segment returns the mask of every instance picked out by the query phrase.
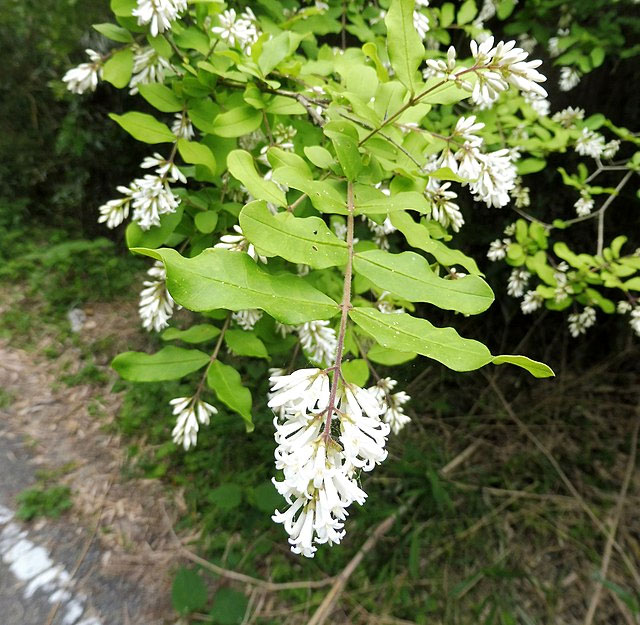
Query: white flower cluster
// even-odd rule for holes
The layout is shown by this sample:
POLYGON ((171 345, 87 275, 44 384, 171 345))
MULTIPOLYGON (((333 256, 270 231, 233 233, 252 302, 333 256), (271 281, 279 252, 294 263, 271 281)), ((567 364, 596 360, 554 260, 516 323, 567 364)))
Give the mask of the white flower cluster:
POLYGON ((576 87, 579 83, 581 79, 582 75, 579 70, 571 67, 566 66, 561 68, 560 72, 559 85, 560 90, 565 91, 569 91, 576 87))
POLYGON ((507 291, 510 296, 517 298, 522 297, 528 284, 531 274, 523 268, 514 268, 511 273, 508 279, 507 291))
POLYGON ((334 329, 330 327, 329 321, 323 320, 312 321, 307 322, 299 326, 297 330, 301 345, 306 356, 315 364, 321 365, 323 364, 327 365, 332 362, 335 358, 337 343, 337 337, 334 329))
POLYGON ((587 329, 594 325, 596 320, 596 313, 595 309, 589 306, 586 306, 581 313, 570 314, 568 317, 569 332, 573 338, 577 338, 581 334, 585 334, 587 329))
POLYGON ((497 239, 490 243, 489 249, 487 253, 487 257, 492 261, 496 261, 501 260, 505 258, 508 250, 508 248, 511 243, 511 238, 505 238, 503 239, 497 239))
POLYGON ((514 201, 515 208, 524 208, 530 206, 530 190, 528 187, 522 186, 522 179, 518 176, 515 180, 515 184, 514 188, 510 190, 509 194, 514 201))
POLYGON ((552 120, 561 124, 566 128, 570 128, 575 126, 576 122, 584 119, 585 113, 584 109, 577 107, 568 107, 556 113, 552 116, 552 120))
POLYGON ((427 33, 430 29, 429 18, 419 10, 429 6, 429 0, 416 0, 413 15, 413 20, 414 26, 420 38, 424 39, 427 33))
POLYGON ((187 0, 137 0, 137 6, 132 12, 132 16, 137 17, 138 25, 149 25, 151 35, 155 37, 166 30, 170 30, 173 22, 179 17, 181 13, 187 10, 187 0))
POLYGON ((212 33, 220 36, 229 46, 241 48, 250 53, 250 47, 258 38, 260 33, 257 27, 257 19, 251 8, 247 7, 239 16, 234 9, 225 10, 219 17, 219 25, 211 28, 212 33))
POLYGON ((100 216, 97 222, 104 223, 110 228, 114 228, 121 224, 128 215, 130 208, 133 208, 132 219, 144 230, 148 230, 152 227, 160 225, 160 216, 166 214, 175 212, 181 200, 172 192, 169 183, 179 182, 186 183, 186 178, 172 161, 165 159, 157 152, 152 157, 146 157, 141 165, 143 169, 155 168, 155 175, 149 174, 134 180, 129 187, 120 186, 116 188, 124 197, 109 201, 99 208, 100 216))
POLYGON ((176 113, 171 128, 172 133, 178 138, 189 140, 193 139, 195 135, 195 132, 191 121, 185 111, 184 113, 176 113))
POLYGON ((133 47, 134 55, 132 71, 132 76, 129 82, 129 93, 132 95, 138 94, 138 84, 163 83, 168 73, 174 71, 169 61, 163 57, 153 48, 149 46, 145 47, 141 47, 134 45, 133 47))
POLYGON ((258 309, 245 309, 247 310, 242 310, 232 313, 232 318, 240 328, 246 331, 252 331, 256 324, 263 317, 263 312, 258 309))
MULTIPOLYGON (((384 221, 380 224, 371 219, 366 219, 367 224, 372 234, 372 241, 381 249, 388 250, 390 246, 388 239, 388 235, 392 234, 397 230, 393 225, 389 217, 385 217, 384 221)), ((358 240, 354 239, 354 245, 358 240)), ((346 233, 346 227, 345 229, 345 235, 346 233)))
POLYGON ((218 413, 217 409, 213 406, 195 397, 178 397, 169 402, 173 409, 173 414, 177 416, 176 424, 172 431, 172 440, 178 445, 182 445, 186 451, 197 444, 197 437, 200 425, 209 425, 211 416, 218 413))
POLYGON ((148 275, 153 279, 142 282, 144 287, 140 294, 139 307, 139 315, 141 319, 143 327, 148 331, 153 330, 157 332, 168 326, 168 320, 172 317, 174 306, 174 301, 166 287, 166 272, 164 266, 161 262, 157 261, 152 268, 147 271, 148 275))
POLYGON ((86 49, 85 52, 89 56, 90 62, 83 63, 67 71, 62 79, 67 85, 67 89, 73 93, 78 94, 82 94, 87 91, 95 91, 99 80, 102 74, 102 56, 97 52, 91 49, 86 49))
POLYGON ((226 249, 236 252, 245 252, 257 262, 267 263, 267 257, 258 254, 253 244, 248 241, 239 225, 234 225, 233 228, 237 234, 222 235, 219 242, 214 245, 215 248, 226 249))
POLYGON ((391 427, 399 429, 408 421, 401 407, 409 399, 404 392, 389 397, 388 392, 396 383, 392 380, 385 380, 372 390, 345 383, 336 389, 335 406, 331 405, 330 378, 326 371, 319 369, 303 369, 286 376, 277 371, 271 378, 271 392, 268 404, 279 416, 274 417, 276 447, 276 468, 283 471, 283 480, 274 482, 279 493, 284 496, 290 507, 283 512, 275 511, 273 520, 284 525, 293 552, 313 558, 319 544, 339 544, 345 534, 344 521, 348 515, 347 508, 354 502, 364 504, 367 495, 356 483, 357 472, 371 470, 387 457, 385 446, 391 427), (331 412, 329 431, 325 431, 328 410, 331 412))
POLYGON ((605 140, 602 135, 588 128, 583 128, 580 135, 576 141, 575 145, 575 149, 578 154, 585 156, 590 156, 593 158, 599 158, 602 154, 605 147, 605 140))
POLYGON ((532 289, 526 292, 520 305, 522 310, 523 314, 529 314, 539 309, 543 305, 544 301, 544 297, 532 289))
POLYGON ((574 207, 578 216, 585 216, 590 214, 594 206, 594 200, 586 190, 582 190, 579 199, 574 203, 574 207))
POLYGON ((464 218, 458 205, 453 200, 457 199, 457 194, 453 191, 449 190, 451 183, 447 182, 443 184, 435 178, 430 177, 425 188, 425 195, 431 202, 432 217, 440 223, 445 228, 451 228, 454 232, 458 232, 464 223, 464 218))

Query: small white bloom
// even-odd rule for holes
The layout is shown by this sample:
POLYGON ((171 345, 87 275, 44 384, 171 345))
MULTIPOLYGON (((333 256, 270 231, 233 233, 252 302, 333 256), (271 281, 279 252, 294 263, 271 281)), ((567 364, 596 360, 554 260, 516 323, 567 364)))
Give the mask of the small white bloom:
POLYGON ((331 364, 335 358, 337 343, 337 339, 335 331, 329 325, 329 321, 322 320, 303 323, 298 329, 298 333, 301 345, 308 358, 313 362, 319 364, 331 364))
POLYGON ((184 138, 182 139, 190 140, 194 138, 195 134, 193 126, 187 114, 185 113, 176 113, 171 128, 172 133, 178 138, 184 138))
POLYGON ((148 230, 152 227, 161 225, 160 216, 166 214, 175 212, 180 203, 178 196, 174 195, 165 176, 148 175, 141 178, 134 180, 130 186, 131 192, 133 213, 132 218, 143 230, 148 230))
POLYGON ((510 224, 509 224, 504 228, 503 232, 506 236, 510 237, 515 235, 516 229, 516 223, 514 222, 510 224))
POLYGON ((213 406, 201 400, 194 397, 178 397, 169 402, 173 409, 173 414, 177 416, 177 420, 172 432, 172 440, 178 445, 182 445, 186 451, 197 444, 197 435, 201 425, 209 425, 211 416, 218 413, 217 409, 213 406))
POLYGON ((579 199, 574 203, 574 207, 578 216, 585 216, 591 213, 594 206, 594 201, 587 191, 583 190, 579 199))
POLYGON ((256 18, 251 8, 247 8, 239 17, 234 9, 229 9, 223 12, 219 17, 219 25, 215 26, 211 29, 212 33, 220 36, 229 46, 242 48, 249 52, 251 45, 258 39, 259 35, 256 18))
POLYGON ((615 156, 619 149, 621 142, 618 140, 612 140, 605 144, 602 153, 602 157, 607 159, 611 159, 615 156))
POLYGON ((578 337, 581 334, 585 334, 587 329, 594 325, 596 320, 596 312, 594 308, 586 306, 581 313, 571 314, 568 317, 570 335, 574 338, 578 337))
POLYGON ((528 284, 531 274, 523 268, 514 268, 509 276, 507 290, 509 295, 517 298, 522 297, 528 284))
POLYGON ((168 73, 174 70, 168 60, 158 54, 155 49, 149 46, 142 48, 134 45, 134 56, 132 72, 132 76, 129 83, 129 93, 133 95, 138 93, 138 84, 163 83, 168 73))
POLYGON ((518 208, 524 208, 530 206, 530 190, 528 187, 522 186, 522 181, 520 177, 517 177, 515 181, 515 186, 509 193, 511 197, 514 201, 515 206, 518 208))
POLYGON ((309 368, 295 371, 288 375, 280 372, 276 372, 270 376, 271 392, 268 406, 275 410, 282 408, 291 415, 306 415, 322 413, 327 407, 329 402, 330 381, 328 374, 318 368, 309 368))
POLYGON ((152 279, 143 282, 144 289, 140 292, 139 309, 139 315, 141 319, 143 327, 148 331, 154 330, 158 332, 168 326, 168 320, 172 317, 174 306, 174 301, 166 287, 166 272, 164 266, 161 262, 157 261, 154 265, 147 273, 152 279))
POLYGON ((551 103, 547 98, 539 96, 539 95, 531 92, 527 92, 523 94, 524 99, 539 116, 548 116, 550 111, 550 107, 551 103))
POLYGON ((428 17, 422 13, 418 10, 414 10, 413 17, 414 26, 420 38, 424 39, 427 33, 430 29, 430 25, 428 17))
POLYGON ((141 164, 141 168, 146 169, 156 168, 154 173, 170 182, 175 182, 179 181, 183 183, 187 182, 186 178, 175 164, 173 161, 166 159, 158 153, 154 153, 154 155, 150 157, 145 157, 141 164))
POLYGON ((573 89, 578 85, 580 81, 582 76, 581 72, 576 69, 571 67, 566 66, 561 68, 560 73, 559 86, 560 90, 564 91, 568 91, 573 89))
POLYGON ((232 319, 244 330, 249 331, 253 329, 258 321, 262 318, 263 312, 258 309, 248 309, 237 311, 232 313, 232 319))
POLYGON ((562 51, 559 44, 560 37, 566 37, 569 33, 569 29, 558 29, 556 36, 552 37, 548 40, 548 49, 550 56, 555 57, 559 56, 562 51))
POLYGON ((585 113, 584 109, 577 107, 572 107, 570 106, 554 114, 552 120, 561 124, 566 128, 570 128, 575 126, 576 122, 584 119, 585 113))
POLYGON ((411 420, 404 412, 403 405, 412 399, 404 390, 394 394, 389 393, 396 386, 397 382, 390 378, 382 378, 372 387, 367 389, 376 399, 380 403, 383 421, 389 425, 394 434, 398 434, 411 420))
POLYGON ((593 158, 598 158, 602 155, 605 148, 605 144, 604 137, 600 134, 588 128, 583 128, 581 134, 575 144, 575 149, 578 154, 585 156, 590 156, 593 158))
POLYGON ((511 242, 509 238, 503 239, 497 239, 490 243, 489 249, 487 253, 487 257, 492 261, 496 261, 504 259, 506 256, 508 248, 511 242))
POLYGON ((515 186, 517 171, 509 156, 509 150, 502 149, 488 154, 478 154, 477 158, 480 168, 479 176, 469 184, 470 191, 474 194, 474 199, 483 201, 490 207, 500 208, 509 203, 510 199, 509 193, 515 186))
POLYGON ((524 314, 529 314, 540 308, 544 302, 543 296, 532 290, 528 290, 525 294, 523 299, 521 303, 521 309, 524 314))
POLYGON ((99 207, 100 216, 97 223, 105 223, 108 228, 112 229, 120 225, 128 216, 133 192, 130 188, 118 185, 117 190, 124 195, 124 197, 108 201, 103 205, 99 207))
POLYGON ((431 200, 432 217, 440 223, 445 228, 451 227, 454 232, 458 232, 464 223, 464 218, 459 207, 453 200, 457 198, 457 194, 449 189, 452 183, 448 182, 441 184, 433 178, 429 178, 425 192, 426 197, 431 200))
POLYGON ((267 258, 257 253, 253 244, 248 241, 239 225, 234 225, 233 228, 237 235, 223 235, 218 243, 213 247, 217 248, 226 249, 236 252, 245 252, 256 261, 258 261, 267 264, 267 258))
POLYGON ((640 306, 636 306, 631 313, 629 322, 631 327, 636 334, 640 337, 640 306))
POLYGON ((73 93, 78 94, 82 94, 87 91, 95 91, 99 80, 102 76, 102 56, 96 51, 87 48, 85 51, 89 57, 91 62, 83 63, 67 71, 62 79, 67 85, 67 89, 73 93))
POLYGON ((631 303, 625 300, 624 300, 617 302, 617 313, 620 314, 625 314, 631 311, 633 307, 631 303))
POLYGON ((132 11, 132 15, 137 17, 139 26, 149 24, 151 35, 155 37, 166 30, 170 30, 173 22, 179 17, 181 13, 187 10, 187 0, 137 0, 137 7, 132 11))

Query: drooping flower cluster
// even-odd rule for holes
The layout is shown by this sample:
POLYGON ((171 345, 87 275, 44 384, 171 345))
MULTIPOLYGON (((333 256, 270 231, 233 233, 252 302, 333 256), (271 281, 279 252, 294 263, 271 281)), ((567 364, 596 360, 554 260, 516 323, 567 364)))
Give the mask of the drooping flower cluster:
POLYGON ((86 49, 85 53, 89 56, 90 62, 83 63, 67 71, 62 79, 67 85, 68 90, 76 94, 82 94, 88 91, 95 91, 97 85, 102 73, 102 66, 103 60, 101 55, 97 52, 91 49, 86 49))
POLYGON ((590 156, 593 158, 599 158, 602 154, 605 147, 605 140, 602 135, 588 128, 583 128, 581 134, 576 141, 575 145, 575 149, 578 154, 585 156, 590 156))
POLYGON ((490 243, 489 249, 487 253, 487 257, 492 261, 496 261, 501 260, 505 258, 511 241, 508 237, 503 239, 497 239, 490 243))
POLYGON ((132 15, 137 18, 139 25, 149 25, 151 35, 155 37, 166 30, 170 30, 173 22, 187 9, 187 0, 137 0, 137 7, 132 11, 132 15))
POLYGON ((193 139, 195 135, 195 132, 191 121, 186 113, 176 113, 171 128, 172 133, 178 138, 189 140, 193 139))
POLYGON ((522 310, 523 314, 529 314, 539 309, 544 303, 544 297, 532 289, 526 292, 520 305, 522 310))
POLYGON ((250 47, 258 38, 260 34, 257 27, 257 19, 251 8, 247 7, 239 16, 234 9, 225 10, 219 17, 219 25, 211 28, 212 33, 218 35, 230 46, 240 48, 250 52, 250 47))
POLYGON ((232 313, 232 318, 240 328, 246 331, 252 331, 256 324, 263 316, 263 312, 258 309, 245 309, 247 310, 242 310, 232 313))
POLYGON ((398 434, 411 420, 404 412, 403 405, 412 399, 404 390, 397 393, 391 394, 391 390, 397 385, 397 381, 388 377, 377 381, 376 385, 370 388, 369 391, 376 399, 380 403, 383 421, 389 425, 394 434, 398 434))
POLYGON ((153 330, 157 332, 168 326, 168 321, 172 316, 174 308, 174 301, 166 286, 166 272, 164 266, 161 262, 156 262, 152 268, 148 270, 148 274, 152 279, 143 282, 144 289, 140 292, 139 309, 139 315, 141 319, 143 327, 148 331, 153 330))
POLYGON ((213 406, 203 401, 196 397, 178 397, 169 402, 173 409, 173 414, 177 416, 176 424, 172 431, 172 440, 178 445, 182 445, 185 451, 193 447, 197 444, 197 436, 201 425, 209 425, 211 416, 218 413, 217 409, 213 406))
POLYGON ((582 75, 577 69, 570 67, 566 66, 561 68, 560 72, 559 85, 560 90, 565 91, 569 91, 576 87, 579 83, 581 79, 582 75))
POLYGON ((413 22, 416 30, 421 39, 424 39, 427 33, 430 29, 429 19, 427 15, 423 14, 420 10, 421 8, 425 8, 429 6, 429 0, 416 0, 413 15, 413 22))
POLYGON ((511 273, 508 279, 507 291, 510 296, 517 298, 522 297, 528 284, 531 274, 523 268, 514 268, 511 273))
POLYGON ((337 340, 335 330, 331 328, 328 321, 324 320, 305 322, 298 327, 298 334, 302 348, 305 354, 313 363, 321 365, 330 363, 334 360, 337 346, 337 340))
POLYGON ((552 120, 561 124, 566 128, 570 128, 575 126, 576 122, 584 119, 585 113, 584 109, 577 107, 568 107, 556 113, 552 116, 552 120))
POLYGON ((572 337, 576 338, 581 334, 585 334, 587 329, 594 325, 596 320, 596 313, 595 309, 589 306, 586 306, 581 313, 575 313, 568 316, 569 331, 572 337))
MULTIPOLYGON (((271 376, 271 392, 268 404, 279 415, 274 418, 276 449, 275 453, 276 467, 284 472, 282 481, 273 480, 278 491, 291 507, 283 512, 276 510, 272 518, 276 523, 282 523, 289 536, 292 552, 313 558, 319 544, 339 544, 345 534, 344 521, 348 515, 347 508, 354 502, 365 503, 366 493, 357 485, 356 471, 369 471, 386 458, 385 444, 391 426, 380 418, 386 412, 373 392, 343 382, 332 399, 330 378, 325 371, 318 369, 303 369, 286 376, 278 372, 271 376), (330 430, 325 432, 328 411, 331 411, 330 430)), ((406 400, 402 397, 395 403, 401 406, 406 400)))
POLYGON ((138 85, 142 84, 159 83, 163 83, 166 77, 173 69, 169 61, 160 55, 154 48, 149 46, 145 47, 134 45, 133 48, 134 54, 132 72, 132 76, 129 82, 129 92, 132 96, 138 93, 138 85))

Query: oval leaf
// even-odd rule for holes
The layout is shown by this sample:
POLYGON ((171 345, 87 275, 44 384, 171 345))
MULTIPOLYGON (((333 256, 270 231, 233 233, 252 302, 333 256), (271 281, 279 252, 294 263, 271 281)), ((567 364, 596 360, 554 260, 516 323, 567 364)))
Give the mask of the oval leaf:
POLYGON ((556 376, 555 374, 549 366, 543 363, 531 359, 525 356, 517 355, 501 355, 493 358, 492 362, 496 365, 505 364, 505 363, 512 364, 525 369, 535 377, 538 378, 544 378, 556 376))
POLYGON ((175 142, 175 137, 168 127, 150 115, 137 112, 128 112, 122 115, 110 113, 109 117, 115 121, 126 131, 136 139, 142 142, 152 144, 171 142, 175 142))
POLYGON ((248 106, 239 106, 217 116, 213 123, 212 132, 218 136, 231 138, 240 136, 251 133, 261 125, 262 121, 262 115, 260 111, 248 106))
POLYGON ((207 382, 210 388, 215 392, 218 399, 232 410, 240 414, 245 422, 247 432, 253 431, 254 427, 251 414, 252 400, 250 391, 242 385, 240 374, 232 367, 224 364, 216 360, 211 365, 208 371, 207 378, 207 382))
POLYGON ((227 165, 230 173, 246 187, 249 192, 254 198, 267 201, 282 207, 287 206, 287 202, 285 194, 273 182, 265 180, 262 177, 256 170, 253 158, 249 153, 243 150, 232 150, 227 157, 227 165))
POLYGON ((138 89, 143 98, 158 110, 168 113, 182 111, 183 105, 181 101, 173 91, 172 89, 160 83, 150 83, 148 84, 139 84, 138 89))
POLYGON ((413 15, 415 7, 415 0, 392 0, 387 14, 385 18, 385 22, 387 29, 387 46, 391 64, 398 78, 414 94, 419 80, 417 70, 424 57, 424 46, 415 28, 413 15))
POLYGON ((168 346, 153 354, 132 351, 121 353, 113 359, 112 366, 123 379, 135 382, 153 382, 179 379, 201 368, 209 362, 211 356, 199 350, 168 346))
POLYGON ((180 340, 192 344, 207 342, 217 337, 220 333, 220 329, 210 324, 197 324, 185 330, 181 330, 173 327, 169 327, 162 333, 161 338, 166 341, 169 340, 180 340))

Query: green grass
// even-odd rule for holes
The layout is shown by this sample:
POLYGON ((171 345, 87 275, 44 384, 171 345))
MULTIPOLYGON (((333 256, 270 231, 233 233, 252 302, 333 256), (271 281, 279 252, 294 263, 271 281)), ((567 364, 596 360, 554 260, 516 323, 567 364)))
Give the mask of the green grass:
POLYGON ((66 486, 56 485, 48 487, 43 486, 30 488, 23 491, 17 495, 18 508, 16 513, 16 517, 27 522, 39 517, 58 518, 72 506, 70 489, 66 486))

